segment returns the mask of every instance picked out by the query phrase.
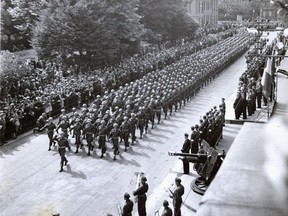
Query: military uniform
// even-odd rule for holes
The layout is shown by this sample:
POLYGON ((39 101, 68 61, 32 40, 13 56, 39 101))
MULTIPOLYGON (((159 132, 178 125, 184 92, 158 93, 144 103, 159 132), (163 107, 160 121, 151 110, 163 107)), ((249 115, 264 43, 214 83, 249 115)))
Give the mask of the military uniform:
POLYGON ((134 205, 132 201, 129 199, 127 199, 125 205, 124 204, 123 209, 122 216, 132 216, 133 206, 134 205))
POLYGON ((93 136, 95 129, 95 128, 91 122, 90 118, 89 120, 85 126, 83 130, 83 134, 85 134, 86 139, 88 147, 88 151, 87 155, 89 156, 90 155, 90 151, 93 151, 94 147, 93 142, 93 136))
POLYGON ((124 120, 123 124, 121 126, 121 128, 120 128, 123 135, 124 142, 125 148, 124 152, 125 151, 127 151, 127 149, 129 146, 129 139, 130 127, 131 127, 129 122, 128 121, 127 117, 125 117, 124 120))
POLYGON ((75 153, 78 153, 79 145, 82 150, 83 144, 81 142, 81 132, 83 128, 82 124, 80 123, 80 119, 76 119, 76 124, 72 127, 70 131, 73 130, 73 133, 75 137, 75 141, 76 149, 75 153))
POLYGON ((177 187, 173 193, 173 200, 174 212, 174 216, 181 216, 181 211, 182 199, 182 195, 184 195, 184 187, 181 183, 181 179, 179 183, 177 186, 177 187))
POLYGON ((99 127, 98 132, 99 140, 98 138, 99 147, 101 150, 101 158, 103 158, 104 154, 104 152, 105 154, 107 149, 106 144, 106 142, 107 128, 105 124, 105 122, 106 121, 102 120, 99 127))
POLYGON ((146 210, 146 204, 147 198, 146 194, 148 190, 149 187, 147 183, 146 182, 146 177, 142 177, 141 182, 141 184, 136 191, 133 192, 133 195, 136 196, 137 196, 138 204, 138 212, 139 216, 145 216, 147 215, 146 210), (145 180, 142 180, 143 179, 145 180))
POLYGON ((47 127, 47 133, 49 140, 49 146, 48 151, 52 150, 51 149, 52 143, 56 141, 53 140, 54 136, 53 138, 54 134, 54 130, 56 129, 56 125, 53 123, 51 119, 50 118, 50 123, 45 126, 46 129, 47 127))
POLYGON ((119 148, 119 144, 120 130, 118 129, 118 125, 116 124, 114 124, 113 128, 110 133, 110 137, 112 140, 113 147, 114 151, 113 154, 114 152, 114 160, 116 160, 116 155, 118 155, 120 153, 119 148))
POLYGON ((66 159, 65 154, 66 150, 64 149, 68 148, 70 152, 71 149, 68 141, 64 134, 58 139, 58 151, 61 158, 60 165, 60 172, 64 171, 63 170, 63 166, 65 163, 65 166, 68 162, 67 157, 66 159))

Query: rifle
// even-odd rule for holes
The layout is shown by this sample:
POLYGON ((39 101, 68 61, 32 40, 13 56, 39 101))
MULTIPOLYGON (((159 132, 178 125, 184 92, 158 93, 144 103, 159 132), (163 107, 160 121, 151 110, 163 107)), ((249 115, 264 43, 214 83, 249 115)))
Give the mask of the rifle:
POLYGON ((117 211, 119 216, 122 216, 122 212, 123 214, 122 209, 119 202, 118 201, 116 205, 117 207, 117 211))
MULTIPOLYGON (((136 172, 135 174, 137 175, 136 190, 139 188, 141 180, 141 177, 145 174, 142 172, 136 172)), ((135 198, 134 202, 137 203, 138 201, 138 196, 135 196, 135 198)))

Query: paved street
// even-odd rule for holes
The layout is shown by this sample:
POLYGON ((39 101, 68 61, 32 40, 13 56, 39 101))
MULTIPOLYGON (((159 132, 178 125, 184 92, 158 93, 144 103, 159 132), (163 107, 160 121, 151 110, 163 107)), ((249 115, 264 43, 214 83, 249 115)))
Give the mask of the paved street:
MULTIPOLYGON (((116 205, 117 201, 123 206, 123 193, 135 191, 136 177, 135 172, 144 172, 148 180, 149 188, 147 206, 148 215, 154 215, 155 210, 160 208, 164 199, 168 199, 169 194, 165 191, 165 187, 171 187, 176 176, 180 176, 186 181, 190 181, 195 178, 194 174, 182 176, 182 165, 178 157, 168 157, 167 150, 180 151, 184 138, 184 132, 190 132, 190 127, 198 122, 200 117, 215 105, 220 105, 221 97, 230 98, 236 89, 239 77, 246 68, 245 57, 241 58, 203 89, 183 108, 162 122, 146 134, 142 140, 138 139, 136 145, 130 148, 127 152, 123 152, 123 143, 121 143, 121 158, 113 161, 112 145, 108 144, 108 152, 104 159, 100 159, 100 152, 97 148, 91 157, 86 156, 86 150, 76 155, 72 152, 68 153, 69 162, 63 173, 58 173, 60 158, 55 148, 48 153, 48 139, 46 134, 33 134, 17 140, 8 145, 0 148, 0 160, 1 171, 0 182, 0 209, 3 216, 10 215, 50 215, 54 212, 59 212, 62 216, 81 215, 106 215, 110 213, 117 216, 116 205)), ((237 125, 227 125, 224 129, 224 136, 221 144, 228 148, 241 126, 237 125)), ((183 215, 191 215, 191 211, 185 210, 183 206, 183 215)), ((195 195, 195 199, 201 200, 199 195, 195 195)), ((192 192, 187 188, 185 195, 192 192)), ((135 206, 133 211, 136 215, 137 207, 135 206)), ((196 202, 193 208, 198 208, 196 202)), ((71 145, 74 151, 76 146, 71 145)), ((70 138, 72 144, 75 140, 70 138)))

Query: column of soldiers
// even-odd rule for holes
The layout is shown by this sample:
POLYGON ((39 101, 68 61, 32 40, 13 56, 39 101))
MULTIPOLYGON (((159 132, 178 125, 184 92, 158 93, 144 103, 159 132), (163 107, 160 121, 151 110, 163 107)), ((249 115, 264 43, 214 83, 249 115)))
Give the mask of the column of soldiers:
POLYGON ((185 133, 185 140, 183 144, 183 146, 181 150, 183 153, 187 153, 192 152, 190 153, 197 154, 201 149, 201 141, 204 140, 208 142, 211 147, 213 147, 217 145, 219 141, 223 136, 222 134, 223 132, 223 126, 225 126, 225 113, 226 109, 225 100, 226 99, 222 98, 222 103, 218 106, 220 107, 215 106, 208 111, 200 120, 199 118, 199 124, 195 124, 195 125, 191 127, 191 133, 190 138, 189 140, 188 133, 185 133))
MULTIPOLYGON (((75 139, 76 149, 75 153, 78 153, 79 149, 83 148, 84 140, 86 140, 88 147, 88 156, 94 149, 94 144, 98 138, 98 146, 101 150, 101 159, 107 151, 107 142, 110 137, 114 148, 114 160, 119 153, 119 144, 123 139, 124 143, 124 151, 127 151, 130 144, 135 144, 136 138, 135 132, 138 128, 140 132, 140 139, 147 133, 149 127, 153 128, 155 124, 155 120, 160 123, 162 112, 164 113, 164 118, 182 108, 194 95, 198 87, 198 83, 215 71, 219 67, 219 63, 226 61, 227 56, 222 53, 233 52, 237 53, 236 45, 240 44, 244 47, 246 44, 246 37, 239 36, 229 38, 220 43, 224 46, 231 43, 230 49, 223 49, 219 46, 209 48, 210 52, 206 51, 200 52, 196 55, 192 55, 166 67, 163 70, 152 73, 134 82, 127 83, 116 91, 105 91, 103 96, 98 96, 89 108, 83 103, 81 113, 73 112, 72 116, 68 117, 63 109, 56 127, 57 132, 60 128, 64 133, 65 137, 68 138, 68 131, 73 131, 75 139)), ((210 121, 211 127, 215 125, 215 121, 210 121)), ((207 124, 208 117, 202 120, 207 124)), ((49 141, 49 150, 51 147, 51 141, 49 141)))

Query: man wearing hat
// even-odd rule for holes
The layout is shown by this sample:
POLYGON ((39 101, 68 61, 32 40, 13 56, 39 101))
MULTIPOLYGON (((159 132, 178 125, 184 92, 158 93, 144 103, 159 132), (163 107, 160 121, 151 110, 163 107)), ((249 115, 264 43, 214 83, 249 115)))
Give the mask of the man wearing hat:
POLYGON ((149 187, 147 183, 147 178, 144 176, 142 176, 140 185, 137 190, 132 193, 134 194, 132 195, 137 196, 138 202, 138 212, 139 216, 145 216, 147 215, 146 210, 146 202, 147 198, 146 194, 148 190, 149 187))
POLYGON ((172 210, 169 206, 169 204, 167 200, 165 200, 164 199, 163 204, 164 209, 161 215, 162 216, 172 216, 173 214, 172 210))
POLYGON ((124 207, 123 205, 123 209, 122 216, 132 216, 133 206, 134 205, 132 201, 130 199, 130 195, 127 193, 125 193, 124 196, 124 200, 126 201, 124 207))
POLYGON ((194 126, 192 126, 191 129, 192 131, 190 139, 191 137, 191 143, 190 150, 191 148, 191 153, 197 153, 199 149, 198 142, 198 138, 199 134, 194 126))
POLYGON ((174 214, 174 216, 181 216, 181 211, 182 199, 182 195, 184 195, 184 187, 181 183, 181 179, 177 177, 175 179, 176 189, 174 191, 172 196, 169 197, 173 198, 174 214))
POLYGON ((182 153, 189 153, 191 143, 188 137, 189 136, 188 133, 186 133, 184 134, 185 140, 181 150, 182 153))

